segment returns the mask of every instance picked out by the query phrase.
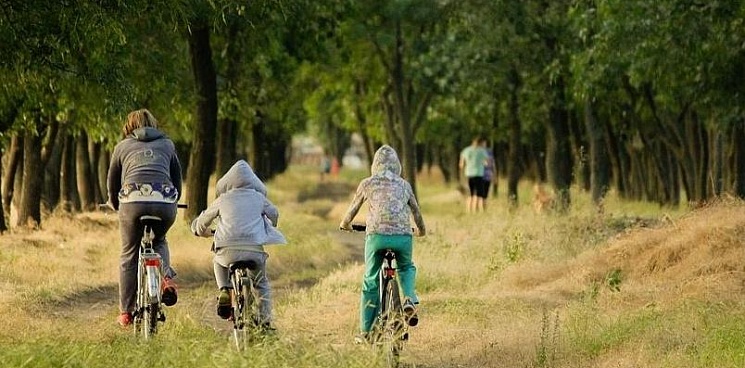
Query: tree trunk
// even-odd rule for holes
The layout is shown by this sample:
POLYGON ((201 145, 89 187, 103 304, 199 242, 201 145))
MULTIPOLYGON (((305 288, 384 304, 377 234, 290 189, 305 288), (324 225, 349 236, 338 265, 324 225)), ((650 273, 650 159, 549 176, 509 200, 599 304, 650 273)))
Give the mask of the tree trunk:
POLYGON ((81 131, 76 141, 75 155, 76 165, 76 185, 80 197, 81 209, 84 211, 90 211, 94 209, 96 203, 92 172, 88 147, 88 138, 87 133, 81 131))
POLYGON ((2 197, 3 211, 6 217, 10 220, 11 210, 11 206, 14 195, 15 184, 19 166, 22 162, 23 156, 23 136, 18 133, 12 135, 10 147, 7 159, 7 166, 3 175, 2 190, 2 197))
POLYGON ((519 91, 521 87, 521 81, 517 69, 513 67, 509 75, 510 85, 509 108, 508 126, 509 136, 509 149, 507 165, 508 185, 508 200, 511 207, 516 207, 518 203, 518 186, 519 180, 522 174, 520 164, 520 159, 522 155, 522 148, 521 135, 522 131, 521 122, 519 114, 519 91))
POLYGON ((354 105, 357 125, 357 128, 362 138, 368 162, 371 162, 375 151, 372 140, 367 131, 367 117, 360 102, 363 101, 366 95, 366 89, 364 84, 362 81, 356 80, 354 89, 356 97, 354 100, 355 106, 354 105))
POLYGON ((605 124, 605 139, 607 144, 606 151, 607 149, 610 165, 612 170, 611 177, 615 179, 616 190, 620 198, 626 199, 629 196, 628 191, 629 186, 628 179, 631 174, 628 169, 630 160, 629 160, 627 152, 623 150, 624 144, 619 140, 623 139, 623 134, 616 134, 609 124, 605 124))
POLYGON ((565 89, 563 78, 559 77, 556 82, 552 92, 553 97, 549 111, 549 117, 547 125, 547 146, 546 165, 548 177, 556 192, 556 207, 559 212, 567 212, 571 201, 570 192, 571 178, 572 174, 571 153, 569 141, 569 131, 568 112, 566 109, 565 89))
MULTIPOLYGON (((20 227, 27 227, 38 229, 41 224, 41 191, 43 184, 43 175, 39 175, 43 170, 41 157, 42 143, 41 127, 37 127, 37 131, 27 130, 24 135, 23 185, 21 195, 21 200, 16 225, 20 227)), ((36 123, 41 126, 41 121, 36 123)))
POLYGON ((192 70, 194 78, 197 100, 196 117, 192 138, 192 148, 189 160, 189 168, 187 172, 186 189, 186 201, 189 207, 185 212, 185 219, 190 222, 199 215, 199 213, 207 207, 207 197, 210 177, 213 171, 215 150, 217 115, 217 101, 216 76, 212 56, 209 26, 205 23, 193 25, 188 37, 192 70))
POLYGON ((106 193, 105 186, 101 187, 98 177, 98 173, 99 161, 101 156, 102 146, 101 142, 94 142, 89 136, 88 148, 88 152, 90 163, 90 179, 93 190, 94 198, 94 210, 96 205, 105 202, 104 193, 106 193))
POLYGON ((588 137, 590 161, 590 167, 591 197, 593 202, 598 208, 602 208, 602 201, 608 190, 610 181, 609 172, 610 161, 606 149, 606 145, 604 131, 602 124, 598 120, 595 111, 594 103, 588 99, 585 102, 585 124, 588 137))
POLYGON ((60 187, 62 160, 62 151, 64 146, 65 132, 67 130, 63 127, 56 130, 54 134, 54 145, 45 147, 45 152, 49 153, 45 163, 45 176, 44 187, 42 195, 43 203, 51 212, 57 207, 60 201, 60 187))
POLYGON ((225 174, 236 161, 237 132, 236 131, 237 122, 234 119, 224 118, 218 121, 218 127, 216 161, 216 175, 220 177, 225 174))
POLYGON ((77 184, 75 163, 75 139, 68 131, 65 135, 61 161, 62 161, 60 177, 60 183, 61 203, 64 211, 73 212, 80 211, 81 207, 77 189, 77 184))
POLYGON ((101 201, 98 203, 106 203, 108 199, 107 175, 110 162, 110 152, 102 147, 99 153, 99 158, 97 161, 96 173, 96 177, 98 182, 99 188, 101 188, 101 201))
POLYGON ((240 43, 239 39, 242 22, 231 21, 228 29, 226 50, 225 50, 227 66, 225 73, 225 93, 228 99, 223 114, 224 117, 218 120, 217 143, 215 165, 217 178, 225 174, 235 162, 237 158, 237 126, 238 122, 236 121, 238 98, 235 88, 240 77, 240 67, 242 63, 240 43))
POLYGON ((745 141, 745 121, 742 120, 734 124, 731 142, 734 142, 733 147, 734 165, 734 189, 735 195, 742 199, 745 199, 745 145, 741 144, 745 141))
POLYGON ((713 145, 714 149, 713 178, 712 177, 714 195, 718 197, 724 192, 724 172, 725 168, 724 151, 724 139, 722 129, 717 128, 714 137, 714 141, 713 145))

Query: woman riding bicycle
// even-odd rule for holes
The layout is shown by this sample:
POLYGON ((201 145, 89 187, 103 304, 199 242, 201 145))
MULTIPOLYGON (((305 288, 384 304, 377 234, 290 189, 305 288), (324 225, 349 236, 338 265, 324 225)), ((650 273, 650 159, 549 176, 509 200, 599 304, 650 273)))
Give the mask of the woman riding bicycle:
POLYGON ((213 236, 211 228, 213 220, 216 224, 214 235, 214 254, 213 262, 215 279, 220 292, 218 299, 217 315, 225 319, 231 318, 231 296, 230 291, 232 287, 228 267, 234 262, 254 260, 259 266, 256 287, 261 298, 260 309, 261 320, 258 324, 266 329, 271 329, 271 294, 269 280, 266 274, 266 261, 268 256, 264 249, 264 245, 273 244, 286 244, 286 239, 276 228, 279 215, 278 209, 268 200, 266 187, 253 171, 246 161, 238 160, 216 184, 217 199, 192 222, 191 229, 195 235, 206 237, 213 236))
POLYGON ((377 303, 379 288, 378 272, 382 262, 382 253, 387 249, 391 249, 395 252, 398 272, 404 297, 404 311, 407 315, 409 324, 413 326, 418 323, 416 308, 418 301, 415 291, 416 269, 412 260, 412 230, 409 217, 413 217, 416 227, 413 235, 424 236, 426 232, 419 206, 410 184, 401 177, 401 165, 395 150, 387 145, 383 145, 375 153, 371 167, 371 175, 360 182, 352 202, 340 224, 341 229, 350 230, 352 221, 365 201, 369 201, 369 209, 366 222, 365 259, 366 268, 363 278, 360 307, 360 334, 354 339, 359 343, 367 341, 376 316, 380 307, 377 303))
POLYGON ((162 300, 165 305, 170 306, 177 302, 176 284, 171 280, 177 275, 170 265, 170 257, 166 234, 175 221, 178 201, 182 190, 182 180, 181 167, 173 142, 157 129, 157 122, 154 116, 146 109, 130 112, 122 129, 124 138, 115 147, 113 151, 107 177, 108 203, 118 214, 122 245, 119 286, 120 312, 118 319, 119 325, 126 326, 131 324, 135 302, 137 283, 137 265, 140 243, 143 233, 143 228, 138 219, 145 214, 161 218, 160 224, 153 226, 154 235, 153 248, 162 258, 164 273, 162 300))

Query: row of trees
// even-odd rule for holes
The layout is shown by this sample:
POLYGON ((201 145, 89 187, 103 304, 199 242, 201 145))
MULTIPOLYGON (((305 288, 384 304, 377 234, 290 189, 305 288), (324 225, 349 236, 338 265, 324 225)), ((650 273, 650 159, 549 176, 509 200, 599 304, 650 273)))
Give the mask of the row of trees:
POLYGON ((571 205, 570 186, 575 184, 590 191, 598 206, 611 187, 623 197, 674 206, 682 199, 699 202, 726 191, 745 196, 745 153, 741 144, 745 130, 742 107, 744 87, 740 81, 745 68, 744 4, 736 2, 585 0, 544 1, 474 0, 453 2, 412 1, 356 2, 343 21, 335 38, 338 51, 330 69, 327 63, 312 66, 328 75, 315 92, 315 109, 309 108, 311 119, 359 131, 368 139, 390 142, 403 154, 406 177, 414 183, 416 170, 424 164, 438 164, 449 178, 456 177, 458 152, 477 134, 489 137, 496 151, 500 175, 508 179, 507 198, 516 205, 518 182, 524 178, 549 182, 558 195, 560 211, 571 205))
POLYGON ((286 169, 291 135, 307 129, 319 136, 330 152, 340 159, 352 132, 361 133, 370 155, 379 143, 393 144, 402 158, 405 177, 416 187, 416 172, 431 164, 441 167, 448 181, 457 177, 457 154, 476 135, 487 135, 496 150, 499 175, 507 178, 507 198, 516 205, 518 181, 527 178, 550 183, 558 195, 561 210, 570 206, 569 186, 578 185, 591 191, 597 204, 612 187, 623 197, 676 205, 683 198, 697 202, 726 191, 745 196, 745 154, 739 143, 744 136, 742 75, 745 70, 745 5, 736 2, 585 0, 440 0, 345 0, 319 3, 311 0, 221 1, 188 0, 95 2, 73 1, 54 3, 0 0, 0 130, 3 146, 2 200, 5 218, 14 202, 19 210, 15 225, 40 224, 42 208, 87 209, 100 201, 109 152, 118 139, 124 115, 135 108, 149 107, 179 147, 186 169, 188 219, 206 207, 209 177, 222 174, 238 157, 246 157, 265 180, 286 169))

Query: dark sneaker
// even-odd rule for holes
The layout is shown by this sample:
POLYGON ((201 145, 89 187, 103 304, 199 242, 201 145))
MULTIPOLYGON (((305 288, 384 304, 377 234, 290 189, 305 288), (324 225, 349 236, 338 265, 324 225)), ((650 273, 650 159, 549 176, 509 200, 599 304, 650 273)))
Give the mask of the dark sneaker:
POLYGON ((217 314, 223 319, 229 319, 232 315, 232 311, 231 296, 229 290, 224 289, 220 291, 218 298, 217 314))
POLYGON ((126 327, 132 324, 132 317, 131 313, 127 312, 123 312, 118 316, 117 321, 121 327, 126 327))
POLYGON ((177 286, 170 277, 164 277, 162 284, 162 294, 161 298, 164 305, 168 306, 172 306, 176 304, 178 299, 177 292, 177 286))
POLYGON ((403 305, 403 309, 407 322, 409 326, 417 326, 419 321, 417 313, 417 308, 411 300, 407 299, 403 305))
POLYGON ((268 335, 268 336, 272 335, 276 333, 276 328, 275 328, 268 322, 261 324, 260 329, 259 329, 264 335, 268 335))
POLYGON ((370 333, 368 332, 363 332, 356 335, 355 335, 354 339, 354 343, 359 345, 366 344, 370 344, 370 333))

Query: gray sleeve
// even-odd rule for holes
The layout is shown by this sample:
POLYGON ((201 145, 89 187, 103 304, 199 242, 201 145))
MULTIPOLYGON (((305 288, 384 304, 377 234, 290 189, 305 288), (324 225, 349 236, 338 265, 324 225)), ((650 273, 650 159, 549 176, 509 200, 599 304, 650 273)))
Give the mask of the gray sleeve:
POLYGON ((119 206, 118 194, 121 189, 121 178, 122 172, 121 155, 119 145, 117 145, 112 154, 107 175, 107 182, 108 202, 114 210, 118 210, 119 206))

